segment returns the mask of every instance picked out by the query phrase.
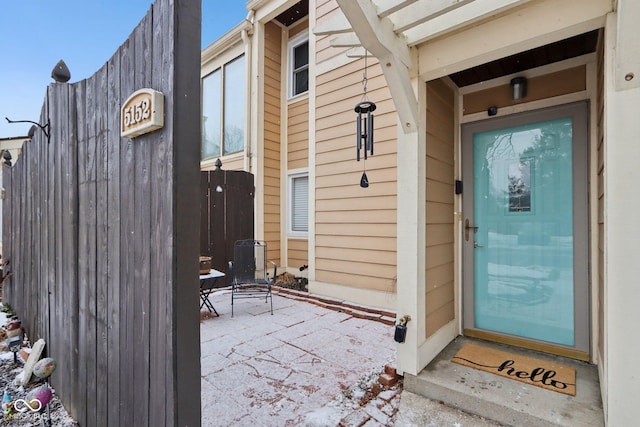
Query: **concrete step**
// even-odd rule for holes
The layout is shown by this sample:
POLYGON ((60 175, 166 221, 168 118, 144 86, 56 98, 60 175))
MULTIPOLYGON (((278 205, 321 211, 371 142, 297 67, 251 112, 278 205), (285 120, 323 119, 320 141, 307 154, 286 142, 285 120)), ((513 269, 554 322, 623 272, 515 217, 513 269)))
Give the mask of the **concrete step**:
POLYGON ((523 427, 559 427, 599 427, 604 426, 604 421, 597 370, 596 366, 587 363, 513 347, 463 337, 459 337, 448 346, 424 369, 416 376, 405 373, 404 380, 404 390, 484 418, 495 421, 503 425, 523 427), (571 396, 552 391, 451 362, 452 358, 465 342, 472 342, 498 349, 571 366, 576 369, 576 396, 571 396))

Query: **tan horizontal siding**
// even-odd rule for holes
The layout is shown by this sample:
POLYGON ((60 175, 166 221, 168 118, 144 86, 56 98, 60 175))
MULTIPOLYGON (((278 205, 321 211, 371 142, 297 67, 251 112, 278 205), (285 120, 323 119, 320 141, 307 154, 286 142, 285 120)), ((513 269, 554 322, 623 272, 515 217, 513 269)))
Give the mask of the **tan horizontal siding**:
POLYGON ((387 210, 377 210, 367 211, 363 217, 355 217, 345 218, 343 212, 330 211, 328 212, 317 212, 316 216, 316 220, 320 222, 338 224, 338 223, 357 224, 365 220, 372 223, 389 223, 396 220, 396 211, 392 208, 387 210))
MULTIPOLYGON (((320 63, 343 53, 348 48, 334 48, 330 46, 330 41, 334 36, 320 36, 317 38, 316 49, 316 63, 320 63)), ((316 3, 316 15, 317 25, 337 14, 342 14, 335 0, 324 1, 318 0, 316 3)))
MULTIPOLYGON (((395 292, 397 227, 397 114, 378 63, 369 58, 368 77, 368 99, 376 103, 375 120, 374 155, 365 161, 356 162, 356 120, 355 105, 362 100, 362 80, 364 60, 359 60, 321 75, 317 77, 316 146, 316 178, 315 185, 316 207, 316 280, 358 288, 386 292, 395 292), (364 167, 370 183, 370 188, 363 189, 359 186, 364 167)), ((333 0, 321 6, 332 10, 333 0)))
MULTIPOLYGON (((288 239, 288 250, 287 254, 288 260, 287 266, 290 268, 298 268, 304 265, 308 265, 308 240, 304 239, 288 239)), ((300 273, 296 273, 297 276, 300 273)))
POLYGON ((256 177, 263 180, 264 192, 264 238, 268 246, 270 260, 280 264, 280 168, 281 132, 280 128, 281 118, 281 65, 282 61, 281 54, 282 32, 279 26, 273 23, 266 23, 265 28, 265 45, 264 54, 265 58, 264 81, 265 90, 264 95, 264 177, 256 177))
POLYGON ((450 263, 453 256, 454 250, 453 243, 443 243, 436 245, 432 245, 426 248, 426 266, 428 269, 450 263))
MULTIPOLYGON (((237 154, 229 158, 225 158, 223 157, 219 159, 222 161, 222 169, 227 170, 244 170, 245 165, 244 164, 244 155, 238 156, 237 154)), ((215 162, 216 161, 208 160, 206 166, 201 167, 201 170, 203 171, 216 170, 215 162)))
POLYGON ((302 33, 302 32, 306 32, 308 29, 308 23, 309 25, 308 19, 303 21, 298 21, 293 27, 289 29, 289 37, 290 39, 295 37, 302 33))
POLYGON ((338 248, 342 248, 351 249, 352 247, 365 248, 360 250, 364 253, 371 251, 395 252, 396 244, 397 240, 395 236, 383 238, 370 236, 341 236, 329 235, 325 236, 321 235, 316 237, 316 252, 322 248, 327 248, 330 250, 338 248))
POLYGON ((511 99, 511 92, 509 84, 504 85, 477 92, 466 94, 463 99, 464 110, 464 114, 470 114, 485 111, 491 106, 495 106, 499 108, 516 104, 522 102, 529 102, 582 91, 586 90, 586 65, 581 66, 553 73, 531 78, 527 80, 527 97, 516 102, 511 99))
POLYGON ((448 323, 452 320, 452 314, 455 310, 454 301, 451 301, 432 312, 427 311, 426 322, 426 336, 430 336, 437 332, 440 328, 448 323))
POLYGON ((426 261, 425 265, 426 289, 426 338, 454 319, 454 252, 453 248, 454 232, 453 222, 454 202, 453 188, 454 172, 454 92, 441 81, 427 82, 427 134, 426 157, 426 261))
POLYGON ((308 99, 304 99, 297 102, 288 104, 288 122, 287 130, 288 134, 287 143, 288 154, 287 161, 287 166, 290 170, 295 169, 308 168, 309 128, 309 106, 308 99))
POLYGON ((395 209, 397 199, 396 196, 390 196, 368 197, 364 196, 354 200, 349 200, 347 201, 338 199, 318 200, 316 202, 316 210, 318 213, 324 211, 342 211, 346 222, 347 215, 352 215, 358 217, 359 213, 377 209, 395 209))

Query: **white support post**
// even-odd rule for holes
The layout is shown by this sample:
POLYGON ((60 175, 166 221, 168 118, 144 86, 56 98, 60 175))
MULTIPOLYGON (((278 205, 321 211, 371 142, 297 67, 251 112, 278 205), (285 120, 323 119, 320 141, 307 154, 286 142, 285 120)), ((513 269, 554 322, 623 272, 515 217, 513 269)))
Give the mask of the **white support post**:
MULTIPOLYGON (((426 221, 426 138, 425 119, 419 121, 416 131, 411 133, 398 132, 397 162, 398 196, 397 215, 398 219, 397 230, 397 314, 398 318, 408 314, 411 318, 407 325, 406 342, 397 344, 397 368, 399 372, 417 375, 422 368, 419 356, 419 349, 425 341, 426 331, 426 303, 425 299, 426 287, 425 283, 426 221)), ((420 117, 426 117, 426 84, 415 79, 413 85, 420 101, 420 117)))
POLYGON ((640 20, 640 10, 636 0, 618 0, 618 12, 608 15, 605 32, 604 137, 604 246, 605 250, 604 271, 604 338, 605 342, 603 390, 603 401, 606 413, 606 424, 611 426, 634 425, 640 417, 640 406, 636 403, 640 392, 640 338, 636 330, 640 320, 638 305, 640 298, 640 265, 637 261, 640 257, 640 222, 637 218, 640 207, 640 194, 634 185, 640 182, 640 168, 637 163, 640 158, 640 87, 624 79, 628 73, 634 73, 634 80, 640 80, 637 60, 639 53, 633 40, 637 38, 637 24, 640 20))
POLYGON ((255 186, 256 187, 254 204, 255 208, 254 222, 255 238, 259 240, 264 240, 264 125, 264 81, 263 77, 264 73, 264 55, 260 54, 264 51, 264 38, 265 31, 263 22, 254 22, 254 33, 252 39, 252 50, 256 54, 252 55, 251 74, 253 80, 251 86, 251 105, 250 103, 252 122, 250 148, 248 154, 250 167, 249 171, 254 174, 255 186))

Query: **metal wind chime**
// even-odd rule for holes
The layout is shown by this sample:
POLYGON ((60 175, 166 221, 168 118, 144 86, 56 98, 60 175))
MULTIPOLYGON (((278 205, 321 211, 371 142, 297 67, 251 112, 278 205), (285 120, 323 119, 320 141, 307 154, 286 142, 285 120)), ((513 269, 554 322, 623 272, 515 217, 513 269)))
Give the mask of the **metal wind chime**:
POLYGON ((358 115, 356 122, 357 128, 357 145, 356 143, 357 153, 356 158, 359 163, 361 156, 361 150, 364 150, 363 173, 360 182, 361 188, 367 188, 369 184, 366 172, 366 160, 369 155, 374 155, 374 117, 372 113, 376 108, 376 104, 367 99, 367 52, 365 49, 365 57, 363 77, 363 93, 362 100, 355 106, 354 110, 358 115))

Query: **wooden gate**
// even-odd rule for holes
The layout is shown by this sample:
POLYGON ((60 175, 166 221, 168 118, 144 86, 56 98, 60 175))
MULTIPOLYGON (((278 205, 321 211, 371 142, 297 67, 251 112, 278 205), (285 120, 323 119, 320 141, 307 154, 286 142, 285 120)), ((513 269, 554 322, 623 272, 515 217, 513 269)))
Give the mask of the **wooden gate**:
POLYGON ((46 342, 45 353, 57 360, 57 369, 50 379, 64 405, 81 426, 200 426, 200 359, 197 243, 199 234, 198 209, 192 209, 198 198, 200 135, 200 1, 185 0, 157 0, 131 35, 109 60, 92 77, 73 83, 54 83, 49 86, 39 122, 49 124, 48 135, 38 129, 14 166, 3 166, 3 183, 6 194, 3 209, 3 261, 7 261, 12 275, 3 285, 4 296, 22 319, 32 343, 42 337, 46 342), (120 136, 121 108, 132 94, 146 87, 164 94, 164 127, 133 138, 120 136))
POLYGON ((215 171, 201 171, 201 233, 200 254, 212 257, 212 268, 226 273, 228 262, 233 259, 233 247, 235 240, 254 239, 254 177, 251 173, 243 171, 227 171, 218 167, 215 171))

